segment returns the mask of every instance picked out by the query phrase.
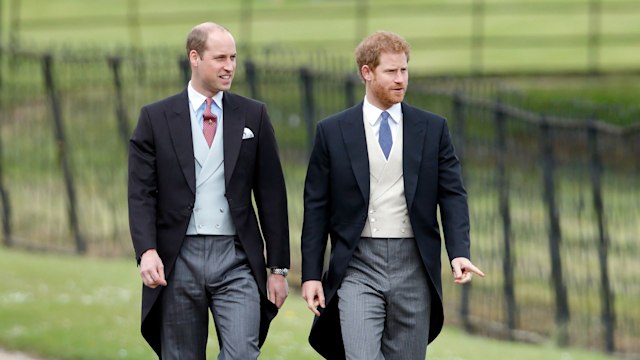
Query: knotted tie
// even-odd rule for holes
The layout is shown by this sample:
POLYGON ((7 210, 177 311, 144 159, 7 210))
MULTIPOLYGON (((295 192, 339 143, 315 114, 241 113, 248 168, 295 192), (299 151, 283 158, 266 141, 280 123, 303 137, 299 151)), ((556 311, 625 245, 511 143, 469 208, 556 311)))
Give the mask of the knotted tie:
POLYGON ((388 119, 390 115, 385 111, 381 113, 381 120, 379 132, 379 143, 384 154, 386 159, 388 159, 390 151, 392 147, 392 137, 388 119))
POLYGON ((203 115, 203 132, 206 140, 209 147, 211 147, 216 132, 217 124, 217 116, 211 112, 211 107, 213 100, 212 98, 206 98, 206 106, 203 115))

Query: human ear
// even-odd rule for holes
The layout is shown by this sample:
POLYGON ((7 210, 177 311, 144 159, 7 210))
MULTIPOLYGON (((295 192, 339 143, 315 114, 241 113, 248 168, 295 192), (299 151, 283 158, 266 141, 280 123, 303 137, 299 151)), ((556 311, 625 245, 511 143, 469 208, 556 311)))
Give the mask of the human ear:
POLYGON ((189 61, 192 67, 197 67, 199 62, 200 57, 196 50, 190 50, 189 55, 189 61))
POLYGON ((363 65, 360 70, 362 76, 365 81, 370 81, 372 77, 372 72, 368 65, 363 65))

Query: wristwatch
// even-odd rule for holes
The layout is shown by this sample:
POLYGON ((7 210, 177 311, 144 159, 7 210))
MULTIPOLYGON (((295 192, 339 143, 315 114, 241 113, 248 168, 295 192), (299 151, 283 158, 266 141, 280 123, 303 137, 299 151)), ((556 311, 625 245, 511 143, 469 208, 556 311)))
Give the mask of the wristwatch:
POLYGON ((270 268, 271 274, 280 275, 284 276, 285 277, 288 275, 289 269, 285 268, 281 268, 274 267, 270 268))

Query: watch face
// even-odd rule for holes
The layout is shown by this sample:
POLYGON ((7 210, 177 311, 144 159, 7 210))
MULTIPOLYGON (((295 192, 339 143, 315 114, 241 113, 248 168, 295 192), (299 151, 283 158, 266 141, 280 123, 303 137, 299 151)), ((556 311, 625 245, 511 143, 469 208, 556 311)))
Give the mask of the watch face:
POLYGON ((288 274, 288 269, 284 268, 272 268, 271 271, 272 274, 287 276, 288 274))

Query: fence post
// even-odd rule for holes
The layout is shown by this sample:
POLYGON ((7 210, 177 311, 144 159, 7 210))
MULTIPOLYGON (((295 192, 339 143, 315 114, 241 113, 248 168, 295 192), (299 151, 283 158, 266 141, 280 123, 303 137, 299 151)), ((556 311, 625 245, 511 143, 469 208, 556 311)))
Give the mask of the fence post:
MULTIPOLYGON (((3 168, 4 162, 3 151, 2 132, 2 128, 0 125, 0 200, 2 207, 2 212, 3 238, 3 242, 5 246, 9 247, 13 245, 11 234, 11 211, 9 195, 4 184, 4 177, 3 168)), ((4 99, 0 99, 1 102, 4 99)))
POLYGON ((126 148, 128 148, 128 139, 130 134, 124 102, 120 69, 121 67, 121 57, 110 57, 108 61, 112 71, 114 83, 115 97, 116 104, 115 105, 116 119, 121 140, 126 148))
POLYGON ((543 168, 543 176, 544 198, 547 205, 549 221, 549 251, 550 255, 552 283, 554 287, 556 312, 555 313, 555 320, 557 328, 556 341, 559 346, 567 346, 569 343, 568 326, 570 315, 566 287, 564 281, 560 248, 562 237, 558 210, 555 197, 554 175, 555 169, 555 159, 551 136, 550 127, 546 118, 542 115, 540 129, 540 141, 541 157, 543 168))
POLYGON ((506 308, 506 317, 508 332, 507 336, 512 340, 517 324, 517 313, 515 297, 515 287, 513 263, 513 255, 511 247, 511 220, 509 204, 509 185, 506 167, 507 141, 506 117, 500 100, 495 101, 494 119, 496 123, 497 137, 496 141, 497 179, 497 184, 499 207, 499 213, 502 220, 504 253, 503 260, 503 266, 504 282, 503 286, 506 308))
POLYGON ((601 0, 589 0, 588 26, 588 30, 587 71, 592 74, 597 74, 600 70, 600 49, 601 29, 602 7, 601 0))
POLYGON ((68 212, 71 231, 74 237, 77 253, 82 254, 86 252, 86 245, 80 231, 77 213, 76 195, 73 177, 70 164, 66 139, 65 137, 64 126, 60 106, 60 101, 56 90, 52 72, 52 56, 46 53, 42 58, 44 80, 46 89, 51 102, 51 108, 53 117, 54 135, 57 146, 59 162, 63 172, 68 200, 68 212))
POLYGON ((306 126, 307 136, 307 153, 309 157, 313 146, 315 103, 314 104, 313 83, 313 76, 310 70, 305 67, 299 69, 302 91, 302 100, 303 102, 302 106, 304 118, 306 126))
POLYGON ((347 75, 345 81, 345 91, 346 107, 348 108, 352 107, 356 104, 355 95, 355 83, 356 81, 353 75, 347 75))
POLYGON ((258 88, 258 83, 256 67, 255 63, 251 60, 247 60, 245 63, 245 69, 247 84, 249 88, 250 97, 254 99, 259 99, 258 88))
POLYGON ((190 80, 191 75, 190 72, 190 67, 189 60, 184 57, 185 56, 180 56, 178 60, 178 66, 180 67, 182 76, 183 84, 184 85, 186 86, 190 80))
POLYGON ((599 238, 598 247, 601 295, 601 319, 603 323, 604 330, 605 348, 606 352, 612 353, 615 349, 615 329, 614 296, 610 284, 608 270, 608 260, 609 240, 604 213, 601 178, 602 168, 602 164, 598 148, 598 132, 595 121, 591 121, 588 130, 590 161, 590 175, 592 184, 593 202, 598 228, 598 232, 599 238))
MULTIPOLYGON (((465 150, 464 143, 465 131, 464 133, 465 119, 464 103, 461 94, 457 92, 453 95, 453 118, 455 126, 455 143, 456 153, 459 159, 460 163, 464 163, 465 150)), ((472 282, 462 285, 461 291, 460 308, 459 310, 462 324, 464 329, 468 332, 472 332, 473 328, 470 319, 470 295, 472 284, 472 282)), ((462 175, 466 185, 467 178, 465 175, 465 167, 462 165, 462 175)))
MULTIPOLYGON (((453 118, 455 126, 455 138, 454 145, 456 150, 456 154, 462 164, 465 154, 465 124, 466 120, 465 113, 465 103, 460 93, 456 92, 453 96, 453 118)), ((464 173, 464 166, 463 168, 463 175, 464 173)))

